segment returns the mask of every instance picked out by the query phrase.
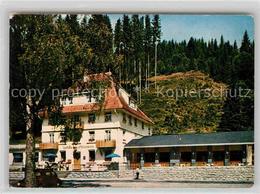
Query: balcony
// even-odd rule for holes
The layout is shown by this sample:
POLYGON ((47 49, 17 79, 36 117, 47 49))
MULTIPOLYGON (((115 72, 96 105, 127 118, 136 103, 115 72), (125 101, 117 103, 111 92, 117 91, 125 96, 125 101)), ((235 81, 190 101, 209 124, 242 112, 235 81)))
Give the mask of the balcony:
POLYGON ((74 121, 76 122, 72 122, 70 125, 71 128, 75 128, 82 129, 84 128, 84 122, 82 121, 74 121))
POLYGON ((99 148, 111 148, 116 147, 116 140, 96 140, 96 147, 99 148))
POLYGON ((39 149, 42 150, 47 150, 51 149, 56 150, 58 149, 58 143, 40 143, 39 145, 39 149))

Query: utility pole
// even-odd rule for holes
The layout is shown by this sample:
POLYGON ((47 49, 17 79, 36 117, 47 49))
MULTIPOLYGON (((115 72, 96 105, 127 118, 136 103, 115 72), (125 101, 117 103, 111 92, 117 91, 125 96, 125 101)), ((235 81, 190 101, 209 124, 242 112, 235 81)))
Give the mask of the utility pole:
POLYGON ((139 91, 140 89, 139 94, 139 102, 141 105, 141 92, 142 88, 141 77, 141 63, 139 60, 139 91))
POLYGON ((156 79, 157 73, 157 49, 158 41, 156 38, 155 45, 155 90, 157 85, 156 86, 156 81, 157 77, 156 79))
MULTIPOLYGON (((123 70, 122 65, 123 64, 119 64, 119 82, 121 87, 122 75, 122 68, 123 70)), ((118 45, 120 45, 119 52, 120 54, 123 53, 124 49, 124 45, 123 42, 119 42, 121 43, 118 45)), ((125 58, 123 62, 124 64, 125 62, 125 58)))

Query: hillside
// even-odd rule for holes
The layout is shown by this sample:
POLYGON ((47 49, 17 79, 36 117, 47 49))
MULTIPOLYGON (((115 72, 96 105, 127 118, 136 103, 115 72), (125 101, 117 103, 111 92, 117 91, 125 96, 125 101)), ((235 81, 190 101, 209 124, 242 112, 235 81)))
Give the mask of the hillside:
MULTIPOLYGON (((223 112, 223 108, 225 100, 225 97, 221 96, 221 92, 224 92, 227 87, 226 84, 214 82, 209 76, 197 71, 190 71, 188 72, 180 73, 175 73, 168 75, 157 76, 157 91, 152 85, 148 90, 143 92, 142 97, 141 109, 151 117, 155 123, 153 134, 180 133, 209 132, 216 131, 220 123, 223 112), (209 95, 213 90, 215 95, 209 95)), ((152 77, 149 81, 154 82, 156 78, 152 77)))

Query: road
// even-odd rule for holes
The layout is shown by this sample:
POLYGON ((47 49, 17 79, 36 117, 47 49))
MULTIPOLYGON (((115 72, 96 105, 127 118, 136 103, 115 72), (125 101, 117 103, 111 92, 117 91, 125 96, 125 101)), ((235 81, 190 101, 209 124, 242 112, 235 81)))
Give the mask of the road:
MULTIPOLYGON (((64 188, 99 188, 97 187, 104 188, 108 187, 115 188, 248 188, 252 186, 252 184, 248 183, 186 183, 182 182, 162 181, 155 181, 135 180, 65 180, 61 181, 63 182, 61 187, 64 188)), ((10 181, 10 185, 16 185, 16 181, 10 181)))
POLYGON ((71 181, 64 180, 62 186, 63 187, 67 188, 68 187, 102 187, 123 188, 248 188, 252 186, 252 184, 248 183, 217 183, 185 183, 181 182, 161 181, 154 181, 132 180, 87 180, 89 181, 83 180, 69 180, 71 181))

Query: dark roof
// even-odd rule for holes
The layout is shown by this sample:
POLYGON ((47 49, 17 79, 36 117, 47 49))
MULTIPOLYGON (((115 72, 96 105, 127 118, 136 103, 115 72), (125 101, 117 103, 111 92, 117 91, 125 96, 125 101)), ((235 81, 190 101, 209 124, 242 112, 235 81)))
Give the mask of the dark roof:
POLYGON ((171 147, 184 146, 188 146, 217 145, 240 144, 253 144, 254 140, 254 132, 252 131, 239 131, 237 132, 220 132, 200 134, 190 134, 168 135, 164 135, 146 136, 139 139, 134 139, 129 142, 125 147, 126 148, 131 148, 154 147, 171 147))

